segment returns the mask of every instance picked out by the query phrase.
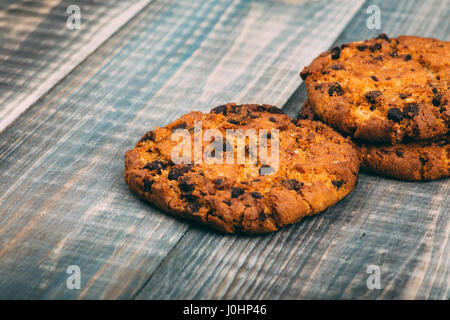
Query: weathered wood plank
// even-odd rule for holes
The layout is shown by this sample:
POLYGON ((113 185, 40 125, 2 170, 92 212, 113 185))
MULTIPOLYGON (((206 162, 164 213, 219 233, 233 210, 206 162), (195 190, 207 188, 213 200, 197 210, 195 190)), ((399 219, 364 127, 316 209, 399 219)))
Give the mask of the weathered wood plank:
POLYGON ((167 123, 190 109, 206 110, 217 104, 230 101, 284 104, 300 82, 298 69, 331 44, 336 39, 363 1, 237 1, 227 0, 203 2, 205 1, 155 1, 108 41, 31 108, 0 136, 0 232, 0 298, 129 298, 135 296, 189 228, 191 224, 171 218, 140 201, 129 192, 123 180, 123 153, 149 128, 167 123), (77 265, 82 269, 82 290, 67 290, 65 269, 70 265, 77 265))
MULTIPOLYGON (((449 241, 450 223, 449 179, 425 183, 409 183, 381 178, 363 173, 354 192, 334 207, 316 217, 306 219, 301 223, 269 236, 257 237, 223 237, 211 232, 190 228, 154 273, 136 298, 143 299, 302 299, 308 298, 317 299, 450 299, 449 241), (369 275, 366 271, 369 265, 379 266, 381 271, 381 289, 369 290, 366 284, 369 275)), ((390 35, 411 34, 437 37, 449 41, 450 31, 448 20, 450 1, 434 1, 422 2, 410 1, 380 2, 368 1, 357 14, 335 44, 369 38, 383 31, 390 35), (366 26, 366 8, 372 4, 380 5, 382 15, 382 30, 369 30, 366 26)), ((291 117, 296 114, 306 99, 304 85, 300 87, 283 108, 291 117)))
POLYGON ((36 2, 20 0, 9 3, 0 3, 0 133, 4 129, 63 78, 106 40, 142 9, 150 0, 104 1, 88 1, 74 0, 36 2), (80 29, 70 29, 65 26, 69 16, 66 9, 74 4, 80 8, 80 29))

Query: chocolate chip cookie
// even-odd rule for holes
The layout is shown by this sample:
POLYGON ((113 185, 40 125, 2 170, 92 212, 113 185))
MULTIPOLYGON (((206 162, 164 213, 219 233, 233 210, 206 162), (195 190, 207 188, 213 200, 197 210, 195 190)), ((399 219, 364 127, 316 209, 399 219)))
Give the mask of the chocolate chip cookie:
POLYGON ((229 104, 212 109, 210 113, 190 112, 164 127, 147 132, 132 150, 125 153, 125 180, 133 192, 167 213, 195 220, 226 233, 264 233, 276 231, 283 226, 300 221, 303 217, 320 212, 337 202, 352 191, 357 181, 359 159, 357 151, 349 140, 322 123, 306 120, 298 121, 297 126, 277 107, 265 105, 244 105, 229 104), (243 145, 236 139, 228 139, 228 130, 248 132, 252 130, 267 133, 266 139, 259 137, 256 142, 257 150, 250 148, 250 137, 245 137, 243 145), (174 138, 175 133, 188 134, 193 149, 198 148, 198 142, 203 142, 198 150, 189 150, 189 157, 174 160, 174 154, 178 154, 179 140, 174 138), (277 151, 278 166, 267 165, 260 152, 266 148, 277 151), (205 138, 208 129, 212 129, 217 135, 211 140, 205 138), (218 163, 208 163, 205 158, 206 154, 214 156, 218 163), (229 153, 237 157, 232 164, 224 160, 229 153), (242 149, 246 161, 238 161, 237 152, 242 149), (220 148, 211 150, 210 145, 223 146, 223 152, 217 152, 220 148), (205 134, 196 136, 200 130, 205 134), (220 140, 220 134, 225 138, 220 140))
POLYGON ((355 138, 372 142, 397 143, 412 140, 424 140, 444 135, 449 131, 450 115, 450 42, 435 39, 410 36, 401 36, 394 39, 382 34, 376 38, 366 41, 347 43, 323 53, 308 66, 304 68, 300 75, 305 82, 309 100, 315 113, 326 123, 355 138))
MULTIPOLYGON (((359 142, 355 143, 359 149, 361 161, 361 168, 367 171, 393 178, 412 181, 428 181, 450 176, 450 155, 449 134, 431 139, 430 140, 414 141, 393 145, 359 142)), ((303 119, 317 120, 318 118, 314 113, 311 106, 307 101, 304 105, 294 121, 297 122, 303 119)))

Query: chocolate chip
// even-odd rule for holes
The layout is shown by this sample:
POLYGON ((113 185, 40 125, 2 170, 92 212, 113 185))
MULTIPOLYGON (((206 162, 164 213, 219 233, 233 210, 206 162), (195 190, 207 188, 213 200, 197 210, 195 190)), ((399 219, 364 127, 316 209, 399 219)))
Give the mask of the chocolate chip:
POLYGON ((196 201, 198 200, 197 196, 193 195, 192 191, 188 191, 184 194, 180 195, 180 199, 185 199, 189 201, 190 202, 196 201))
POLYGON ((284 114, 284 113, 280 108, 272 106, 272 108, 271 106, 268 110, 269 113, 276 114, 284 114))
POLYGON ((264 209, 263 209, 259 212, 259 216, 260 220, 264 222, 267 218, 264 212, 264 209))
POLYGON ((184 192, 189 192, 194 190, 195 188, 195 184, 189 182, 188 178, 186 177, 182 177, 179 186, 180 190, 184 192))
POLYGON ((380 33, 376 38, 376 39, 380 39, 388 41, 390 41, 389 37, 384 33, 380 33))
POLYGON ((441 138, 437 140, 436 139, 435 144, 440 147, 441 147, 445 146, 449 144, 448 138, 441 138))
POLYGON ((439 107, 441 103, 442 95, 438 93, 436 94, 435 94, 432 100, 432 104, 437 107, 439 107))
POLYGON ((305 70, 301 72, 300 75, 300 76, 302 80, 306 80, 306 78, 312 74, 310 71, 305 71, 305 70))
POLYGON ((375 76, 370 76, 372 79, 373 80, 377 82, 378 81, 379 81, 377 77, 375 76))
POLYGON ((382 95, 382 92, 377 90, 375 90, 367 92, 365 96, 368 102, 372 104, 375 104, 376 102, 377 97, 378 97, 382 95))
POLYGON ((140 142, 146 141, 147 140, 154 141, 155 137, 155 135, 153 131, 149 131, 141 138, 140 142))
POLYGON ((256 108, 257 111, 260 112, 265 112, 269 109, 268 108, 262 105, 258 105, 256 108))
POLYGON ((412 58, 410 54, 407 54, 404 59, 404 61, 410 61, 412 58))
POLYGON ((340 189, 345 182, 344 180, 333 180, 332 183, 337 189, 338 190, 340 189))
POLYGON ((253 198, 257 199, 261 199, 263 197, 261 193, 257 192, 252 192, 250 193, 253 198))
POLYGON ((231 196, 232 198, 236 198, 238 197, 244 193, 244 189, 243 189, 239 187, 232 187, 231 192, 231 196))
POLYGON ((336 46, 337 47, 332 48, 331 51, 331 58, 334 60, 336 60, 340 58, 340 54, 341 52, 340 48, 336 46))
POLYGON ((336 82, 330 86, 328 90, 329 96, 333 96, 335 92, 337 96, 342 96, 343 92, 341 87, 339 83, 337 82, 336 82))
POLYGON ((229 206, 231 206, 231 201, 229 200, 223 200, 222 202, 228 205, 229 206))
POLYGON ((426 158, 421 155, 420 154, 419 159, 424 166, 425 164, 430 160, 426 158))
POLYGON ((380 55, 381 56, 377 56, 372 59, 379 61, 383 61, 383 57, 380 55))
POLYGON ((212 109, 211 112, 212 113, 218 114, 221 113, 224 115, 228 114, 227 113, 227 105, 221 105, 219 106, 218 106, 212 109))
POLYGON ((262 165, 259 170, 259 175, 261 176, 270 174, 276 172, 275 169, 268 165, 262 165))
POLYGON ((437 93, 437 89, 436 88, 432 88, 432 91, 435 95, 437 93))
POLYGON ((404 153, 404 150, 401 148, 397 148, 395 152, 398 157, 402 157, 404 153))
POLYGON ((201 207, 201 203, 197 200, 199 199, 193 199, 192 201, 191 199, 188 205, 189 209, 193 212, 198 212, 201 207))
POLYGON ((228 122, 234 125, 240 125, 240 121, 239 120, 231 119, 227 119, 227 123, 228 122))
POLYGON ((276 119, 274 117, 270 117, 269 120, 272 122, 276 122, 276 119))
POLYGON ((390 53, 390 56, 393 57, 397 57, 398 55, 397 51, 392 51, 394 52, 390 53))
POLYGON ((219 186, 223 184, 224 180, 223 178, 217 178, 214 182, 215 186, 219 186))
POLYGON ((392 108, 388 111, 387 115, 388 119, 393 121, 396 122, 400 122, 403 118, 403 114, 401 110, 397 108, 392 108))
POLYGON ((290 190, 294 190, 298 192, 302 189, 301 188, 304 184, 296 179, 289 179, 285 180, 282 180, 281 184, 290 190))
POLYGON ((230 108, 230 112, 236 114, 240 113, 242 108, 242 105, 231 105, 230 108))
POLYGON ((329 67, 329 68, 333 70, 343 70, 344 68, 345 67, 341 64, 334 64, 329 67))
POLYGON ((181 123, 172 127, 172 131, 174 131, 178 129, 185 129, 187 125, 185 124, 187 123, 182 122, 181 123))
POLYGON ((159 174, 161 174, 161 169, 166 169, 168 163, 160 160, 156 160, 146 164, 143 168, 151 171, 155 171, 159 174))
POLYGON ((256 199, 260 199, 262 198, 262 194, 256 191, 254 191, 250 193, 251 196, 256 199))
POLYGON ((146 178, 143 180, 144 184, 144 191, 150 193, 152 192, 152 186, 154 183, 154 181, 153 180, 149 180, 146 178))
POLYGON ((177 167, 173 167, 170 171, 168 175, 168 179, 171 180, 176 180, 181 176, 188 172, 191 168, 191 166, 189 165, 182 165, 184 166, 177 167))
POLYGON ((366 45, 358 45, 357 48, 359 51, 363 51, 369 47, 366 45))
POLYGON ((411 96, 411 94, 405 93, 400 93, 399 95, 400 99, 405 99, 410 96, 411 96))
POLYGON ((380 43, 375 43, 375 44, 369 47, 369 49, 372 53, 373 52, 381 49, 382 47, 380 43))
POLYGON ((419 113, 419 105, 416 103, 408 103, 403 109, 403 114, 405 118, 411 118, 415 116, 419 113))

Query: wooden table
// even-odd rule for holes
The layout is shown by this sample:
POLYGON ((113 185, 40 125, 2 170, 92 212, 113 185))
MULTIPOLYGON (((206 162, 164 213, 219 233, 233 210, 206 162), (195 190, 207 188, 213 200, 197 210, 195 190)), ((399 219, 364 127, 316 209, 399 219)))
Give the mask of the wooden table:
POLYGON ((233 0, 195 1, 190 0, 120 1, 4 1, 0 2, 0 195, 0 298, 77 299, 310 299, 450 299, 450 257, 449 179, 425 183, 401 182, 362 173, 355 191, 326 212, 272 234, 260 236, 222 235, 169 216, 136 198, 128 189, 123 178, 123 155, 144 132, 158 125, 165 125, 190 109, 205 110, 226 102, 256 102, 280 105, 291 117, 297 113, 305 99, 305 90, 297 73, 319 53, 337 44, 369 38, 383 32, 391 36, 413 34, 450 40, 450 0, 419 1, 233 0), (68 29, 66 8, 77 3, 81 11, 81 29, 68 29), (382 29, 368 29, 367 21, 371 4, 380 7, 382 29), (67 268, 72 265, 79 266, 81 274, 81 289, 69 289, 67 268), (381 289, 369 289, 367 282, 372 265, 380 268, 381 289))

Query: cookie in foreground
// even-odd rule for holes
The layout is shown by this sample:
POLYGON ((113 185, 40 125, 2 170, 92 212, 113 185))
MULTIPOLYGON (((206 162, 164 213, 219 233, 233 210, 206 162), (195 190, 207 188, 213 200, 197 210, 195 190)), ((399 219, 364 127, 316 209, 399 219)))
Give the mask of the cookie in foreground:
POLYGON ((327 124, 358 139, 371 142, 396 143, 412 140, 424 140, 444 135, 449 131, 450 117, 450 42, 412 36, 402 36, 391 39, 382 34, 376 38, 365 41, 344 44, 323 53, 301 72, 301 76, 305 81, 309 100, 315 113, 327 124))
POLYGON ((322 123, 308 120, 300 121, 295 125, 279 108, 266 105, 243 105, 229 104, 212 109, 210 113, 190 112, 164 127, 149 131, 137 144, 135 148, 125 153, 125 179, 132 191, 165 212, 197 221, 227 233, 262 233, 273 232, 286 225, 296 223, 306 216, 316 214, 335 204, 354 189, 360 165, 357 152, 350 141, 322 123), (187 134, 194 150, 201 141, 200 152, 190 151, 181 164, 174 156, 179 150, 180 140, 172 138, 174 133, 187 134), (250 137, 240 140, 229 137, 228 133, 241 130, 250 137), (269 165, 266 158, 259 156, 264 152, 272 155, 272 150, 278 150, 269 165), (256 141, 250 148, 251 132, 261 132, 256 141), (214 139, 204 139, 209 129, 216 133, 214 139), (242 151, 245 156, 245 162, 237 156, 242 151), (208 155, 216 159, 218 163, 210 163, 208 155), (223 148, 223 152, 219 152, 221 148, 211 150, 211 145, 223 148), (203 140, 198 134, 200 129, 204 133, 203 140), (225 161, 231 153, 232 163, 225 161), (262 138, 267 133, 266 139, 262 138))
MULTIPOLYGON (((361 169, 377 174, 401 180, 414 181, 429 181, 450 176, 450 155, 449 134, 431 139, 430 140, 414 141, 394 145, 357 142, 359 148, 361 161, 361 169)), ((307 100, 294 122, 304 119, 318 120, 307 100)))

